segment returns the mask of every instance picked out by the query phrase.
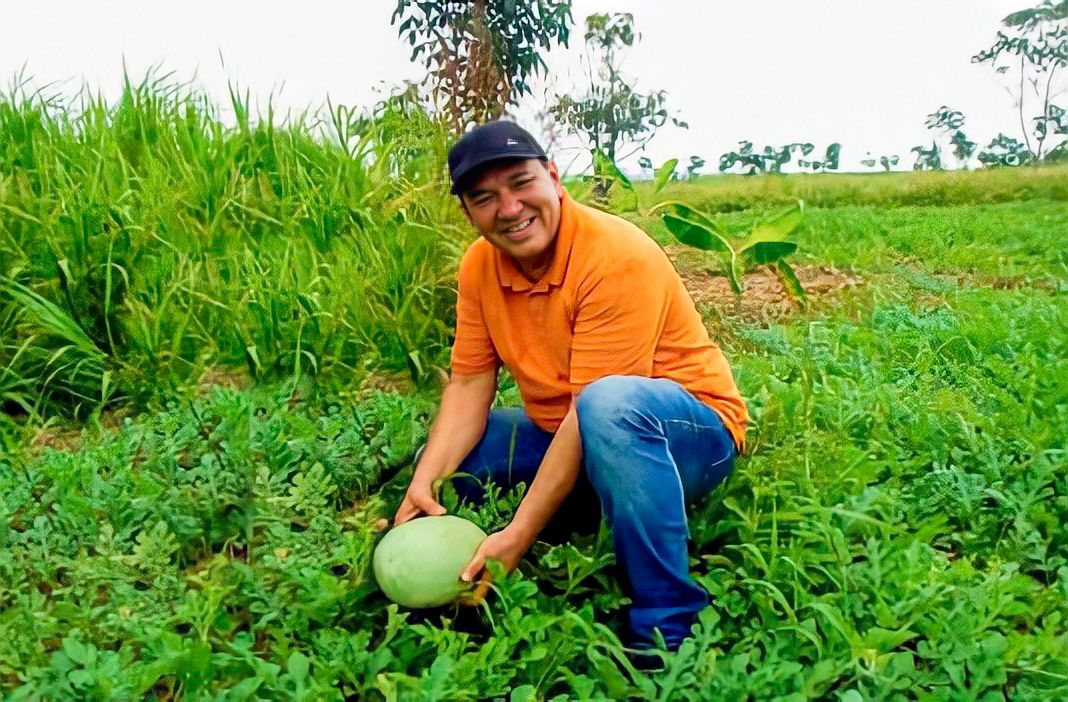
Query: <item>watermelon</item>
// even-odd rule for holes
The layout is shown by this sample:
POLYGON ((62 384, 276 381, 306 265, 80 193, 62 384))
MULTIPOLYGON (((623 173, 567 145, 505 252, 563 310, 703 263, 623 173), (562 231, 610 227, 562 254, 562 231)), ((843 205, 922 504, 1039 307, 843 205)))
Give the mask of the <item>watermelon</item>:
POLYGON ((427 608, 447 604, 468 589, 469 585, 458 578, 487 535, 476 525, 462 518, 450 515, 420 517, 389 530, 378 545, 373 556, 373 571, 379 587, 389 599, 408 608, 427 608))

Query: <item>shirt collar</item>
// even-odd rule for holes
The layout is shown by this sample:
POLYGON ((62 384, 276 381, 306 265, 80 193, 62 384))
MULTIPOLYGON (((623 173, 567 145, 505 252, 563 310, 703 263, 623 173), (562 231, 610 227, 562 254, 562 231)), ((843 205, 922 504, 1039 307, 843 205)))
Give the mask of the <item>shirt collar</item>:
POLYGON ((495 248, 497 275, 501 286, 510 288, 516 292, 547 292, 550 287, 557 287, 562 284, 570 257, 575 231, 577 227, 575 210, 576 206, 569 193, 564 188, 561 203, 560 223, 555 238, 555 249, 551 266, 542 278, 533 283, 522 274, 513 257, 495 248))

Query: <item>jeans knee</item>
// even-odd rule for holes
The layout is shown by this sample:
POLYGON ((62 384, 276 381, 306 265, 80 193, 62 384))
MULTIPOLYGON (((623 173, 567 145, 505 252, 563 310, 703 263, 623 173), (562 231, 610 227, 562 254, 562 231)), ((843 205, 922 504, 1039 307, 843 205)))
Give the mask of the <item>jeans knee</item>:
POLYGON ((575 402, 575 407, 581 432, 595 435, 617 424, 621 415, 632 409, 635 387, 634 378, 626 376, 614 375, 603 377, 587 385, 579 394, 575 402))
POLYGON ((629 444, 638 440, 641 435, 655 430, 655 420, 645 415, 642 408, 643 383, 651 382, 646 378, 616 375, 603 377, 590 384, 578 395, 575 405, 587 474, 599 493, 613 490, 619 482, 627 482, 626 470, 630 462, 625 460, 629 444))

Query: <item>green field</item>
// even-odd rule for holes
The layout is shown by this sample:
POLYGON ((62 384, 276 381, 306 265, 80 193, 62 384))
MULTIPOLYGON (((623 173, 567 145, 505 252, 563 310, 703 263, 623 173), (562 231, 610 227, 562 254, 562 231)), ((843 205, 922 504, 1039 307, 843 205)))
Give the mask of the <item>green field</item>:
MULTIPOLYGON (((812 293, 805 308, 703 303, 709 330, 727 352, 754 419, 748 450, 732 478, 691 516, 693 573, 714 596, 691 640, 655 675, 634 670, 619 646, 623 605, 607 532, 535 548, 515 574, 499 579, 484 608, 400 611, 377 591, 369 572, 375 522, 395 509, 433 412, 451 341, 454 265, 472 235, 445 186, 446 134, 412 107, 394 101, 372 114, 274 128, 240 118, 238 128, 223 128, 202 98, 159 86, 132 86, 120 106, 0 99, 0 657, 0 687, 8 699, 354 699, 1047 700, 1068 698, 1068 246, 1068 168, 976 172, 702 178, 672 184, 658 197, 639 184, 643 206, 663 197, 689 202, 735 233, 800 196, 807 208, 793 261, 800 271, 826 269, 850 284, 812 293)), ((489 529, 505 524, 520 495, 514 492, 466 515, 489 529)), ((689 280, 716 281, 716 259, 683 252, 676 261, 689 280)), ((629 214, 659 242, 677 247, 659 221, 629 214)), ((516 389, 506 380, 498 401, 515 404, 516 389)), ((616 193, 615 207, 628 210, 629 193, 616 193)))

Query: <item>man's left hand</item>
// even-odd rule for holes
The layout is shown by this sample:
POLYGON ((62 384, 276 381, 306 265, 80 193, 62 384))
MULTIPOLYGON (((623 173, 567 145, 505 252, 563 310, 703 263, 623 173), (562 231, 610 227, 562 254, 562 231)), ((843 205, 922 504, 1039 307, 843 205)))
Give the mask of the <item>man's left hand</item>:
POLYGON ((491 558, 500 562, 506 571, 510 572, 517 566, 520 560, 533 544, 534 538, 511 524, 504 529, 488 536, 482 543, 461 574, 461 579, 465 582, 473 582, 483 570, 487 560, 491 558))

